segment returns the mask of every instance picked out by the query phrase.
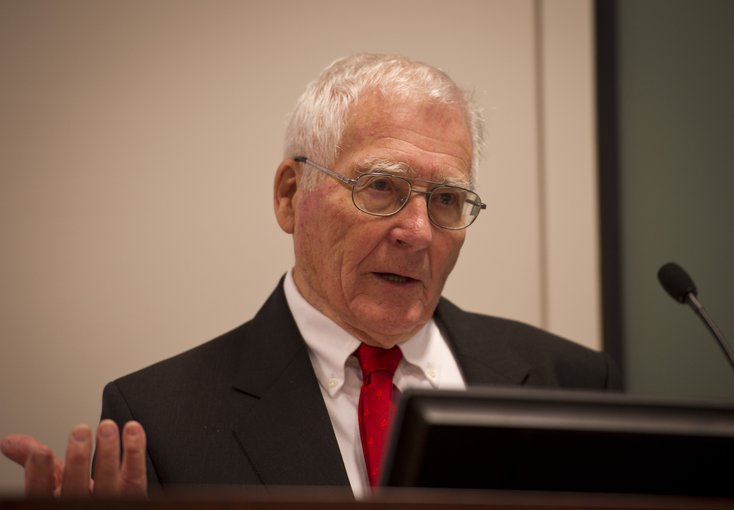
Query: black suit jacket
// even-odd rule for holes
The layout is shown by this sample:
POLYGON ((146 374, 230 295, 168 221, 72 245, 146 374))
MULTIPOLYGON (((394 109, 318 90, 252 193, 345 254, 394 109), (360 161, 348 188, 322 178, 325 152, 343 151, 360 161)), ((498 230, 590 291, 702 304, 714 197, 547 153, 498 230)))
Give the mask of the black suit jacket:
MULTIPOLYGON (((148 474, 151 486, 185 484, 345 485, 349 483, 329 417, 303 340, 287 305, 282 282, 251 321, 205 344, 109 383, 104 389, 102 418, 111 418, 121 426, 131 419, 139 421, 146 429, 148 474)), ((449 342, 468 385, 519 385, 589 389, 618 388, 619 382, 606 356, 522 323, 464 312, 443 298, 434 314, 436 320, 449 342)))

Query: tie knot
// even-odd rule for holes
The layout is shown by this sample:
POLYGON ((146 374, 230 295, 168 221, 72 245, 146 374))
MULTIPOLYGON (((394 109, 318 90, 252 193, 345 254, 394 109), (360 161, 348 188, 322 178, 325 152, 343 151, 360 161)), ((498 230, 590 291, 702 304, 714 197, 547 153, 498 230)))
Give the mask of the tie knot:
POLYGON ((375 347, 362 343, 356 353, 358 359, 362 370, 364 379, 368 378, 372 373, 379 371, 389 373, 392 378, 402 357, 399 347, 395 346, 390 349, 386 349, 375 347))

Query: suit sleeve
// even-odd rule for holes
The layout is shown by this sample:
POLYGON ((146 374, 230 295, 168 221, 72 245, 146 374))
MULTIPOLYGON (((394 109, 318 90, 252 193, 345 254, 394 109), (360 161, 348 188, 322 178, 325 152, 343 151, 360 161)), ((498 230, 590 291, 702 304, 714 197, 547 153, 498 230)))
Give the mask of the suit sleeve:
MULTIPOLYGON (((121 431, 127 421, 136 420, 124 396, 115 382, 111 382, 105 386, 103 391, 101 420, 108 419, 115 421, 121 431)), ((148 482, 148 488, 150 493, 151 488, 160 488, 160 481, 152 461, 150 454, 150 445, 148 444, 146 448, 146 470, 148 482)))

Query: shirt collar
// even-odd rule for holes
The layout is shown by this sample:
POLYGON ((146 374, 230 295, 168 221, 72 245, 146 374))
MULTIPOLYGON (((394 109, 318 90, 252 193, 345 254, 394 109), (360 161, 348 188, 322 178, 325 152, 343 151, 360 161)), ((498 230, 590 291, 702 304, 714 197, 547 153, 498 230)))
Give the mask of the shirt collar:
POLYGON ((284 283, 284 290, 289 307, 298 327, 307 345, 314 370, 321 386, 332 396, 342 388, 345 378, 345 367, 348 357, 360 346, 360 341, 351 335, 305 300, 298 290, 292 276, 292 271, 288 271, 284 283))
POLYGON ((441 382, 442 368, 445 361, 445 356, 451 356, 448 346, 433 319, 430 319, 423 328, 412 337, 400 346, 402 351, 404 360, 417 369, 422 373, 423 378, 429 382, 433 388, 441 388, 441 382))
MULTIPOLYGON (((359 346, 361 342, 305 300, 298 290, 292 276, 292 271, 288 271, 284 283, 284 290, 288 304, 299 330, 307 345, 312 364, 319 383, 331 397, 343 387, 345 379, 345 368, 349 358, 359 346)), ((448 347, 433 319, 430 319, 415 335, 400 345, 404 360, 414 369, 419 370, 423 377, 435 388, 441 388, 441 374, 445 353, 448 347)))

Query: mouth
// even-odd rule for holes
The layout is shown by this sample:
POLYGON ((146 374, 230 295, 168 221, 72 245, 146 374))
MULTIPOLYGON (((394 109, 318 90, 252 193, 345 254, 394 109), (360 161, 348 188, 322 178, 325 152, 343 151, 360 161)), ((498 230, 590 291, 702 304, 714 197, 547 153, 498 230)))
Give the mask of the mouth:
POLYGON ((414 279, 406 276, 391 273, 376 273, 376 275, 385 280, 394 283, 403 284, 418 281, 414 279))

